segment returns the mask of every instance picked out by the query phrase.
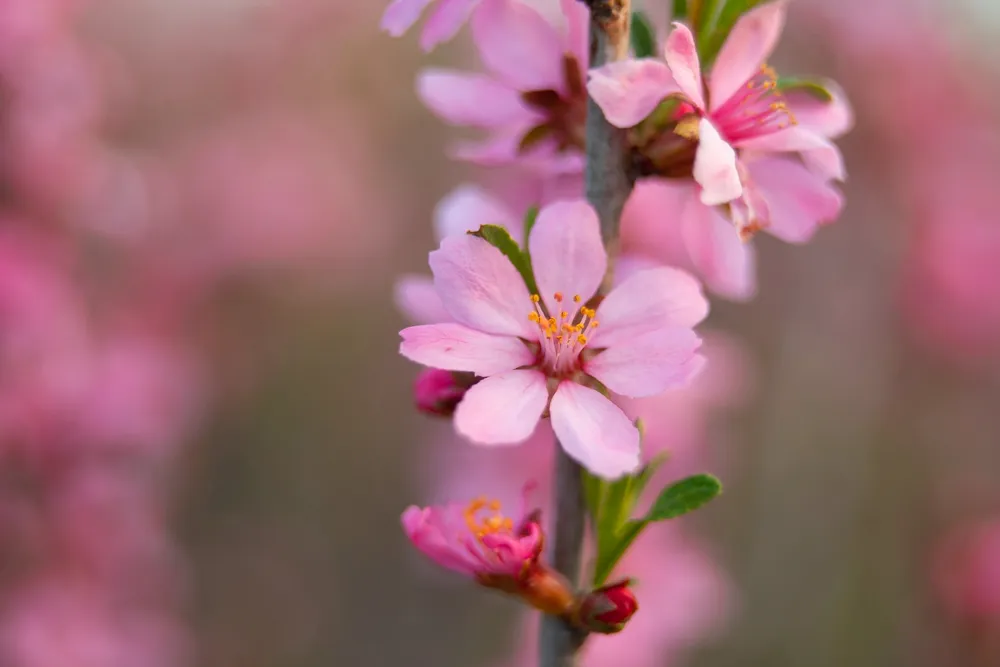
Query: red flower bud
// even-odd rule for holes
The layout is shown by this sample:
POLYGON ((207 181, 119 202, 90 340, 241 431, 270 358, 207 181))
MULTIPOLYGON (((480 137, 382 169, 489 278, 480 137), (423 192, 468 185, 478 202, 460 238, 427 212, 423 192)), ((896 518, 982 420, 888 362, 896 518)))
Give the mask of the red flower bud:
POLYGON ((578 625, 591 632, 606 634, 613 634, 622 630, 638 609, 638 602, 631 588, 631 580, 626 579, 595 590, 583 597, 574 616, 578 625))
POLYGON ((451 417, 472 383, 462 375, 439 369, 428 368, 421 371, 414 384, 414 397, 417 408, 422 412, 429 414, 446 417, 451 417))

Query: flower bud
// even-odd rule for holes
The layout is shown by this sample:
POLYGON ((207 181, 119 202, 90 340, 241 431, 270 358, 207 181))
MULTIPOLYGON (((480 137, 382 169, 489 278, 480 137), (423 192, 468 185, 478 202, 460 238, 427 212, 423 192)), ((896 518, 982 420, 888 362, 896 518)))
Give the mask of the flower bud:
POLYGON ((638 602, 631 588, 631 580, 626 579, 595 590, 583 597, 574 616, 576 623, 587 631, 604 634, 613 634, 622 630, 638 609, 638 602))
POLYGON ((428 368, 421 371, 414 384, 414 397, 417 408, 422 412, 429 414, 446 417, 451 417, 459 403, 473 382, 459 374, 444 370, 428 368))

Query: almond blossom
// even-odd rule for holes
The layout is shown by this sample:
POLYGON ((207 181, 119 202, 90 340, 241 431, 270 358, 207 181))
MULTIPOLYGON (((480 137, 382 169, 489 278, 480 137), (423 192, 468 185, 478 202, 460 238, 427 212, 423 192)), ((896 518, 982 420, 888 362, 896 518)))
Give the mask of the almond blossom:
POLYGON ((448 123, 485 129, 491 134, 487 140, 460 143, 451 150, 453 157, 481 164, 503 164, 518 161, 544 172, 580 172, 583 166, 584 124, 587 98, 584 77, 587 61, 586 39, 588 22, 586 6, 574 0, 560 0, 566 20, 566 26, 557 26, 535 9, 516 0, 483 0, 472 16, 471 27, 478 54, 489 73, 484 74, 434 68, 423 70, 417 81, 418 94, 430 109, 448 123))
POLYGON ((410 29, 419 19, 422 13, 431 5, 435 5, 425 23, 420 39, 420 47, 426 51, 430 51, 439 44, 452 39, 468 18, 473 9, 481 0, 394 0, 384 12, 380 27, 394 37, 399 37, 410 29))
POLYGON ((527 243, 539 292, 531 295, 516 267, 496 248, 473 234, 446 238, 430 258, 436 291, 453 321, 411 327, 402 331, 401 354, 430 367, 469 372, 485 378, 469 389, 454 414, 457 432, 476 443, 487 445, 512 444, 527 440, 542 417, 547 415, 565 452, 598 475, 615 478, 639 465, 639 432, 623 411, 594 386, 594 379, 612 392, 629 397, 651 396, 686 382, 701 368, 700 341, 691 328, 707 315, 707 304, 696 281, 681 271, 665 267, 636 272, 601 299, 594 300, 607 269, 607 256, 601 240, 597 215, 585 201, 556 202, 541 210, 527 243))
POLYGON ((665 61, 646 59, 615 63, 593 71, 587 88, 610 122, 625 129, 640 124, 668 97, 678 102, 672 116, 673 130, 662 133, 647 145, 636 146, 639 173, 662 181, 650 210, 677 212, 676 233, 681 235, 691 263, 714 291, 733 298, 748 298, 754 292, 753 252, 741 242, 762 228, 791 244, 808 241, 820 224, 836 219, 844 202, 832 182, 846 177, 841 155, 830 140, 846 132, 852 124, 852 112, 835 84, 825 86, 830 99, 818 99, 813 93, 780 85, 777 73, 765 64, 776 44, 784 22, 786 3, 780 0, 759 7, 743 16, 735 25, 709 73, 703 73, 691 30, 677 22, 665 43, 665 61))

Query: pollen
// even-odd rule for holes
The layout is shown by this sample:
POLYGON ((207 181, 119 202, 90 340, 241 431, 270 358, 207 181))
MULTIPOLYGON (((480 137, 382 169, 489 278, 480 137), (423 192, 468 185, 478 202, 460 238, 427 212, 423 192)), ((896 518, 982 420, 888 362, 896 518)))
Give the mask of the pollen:
POLYGON ((580 303, 581 301, 581 296, 579 295, 574 295, 573 300, 576 303, 580 303))
POLYGON ((563 294, 560 292, 556 292, 554 295, 554 299, 557 303, 561 303, 563 300, 563 294))
POLYGON ((497 500, 488 500, 484 497, 479 497, 470 502, 463 513, 466 524, 471 533, 480 539, 487 535, 502 532, 513 532, 513 521, 501 513, 501 503, 497 500), (491 513, 481 518, 480 514, 487 511, 491 513))

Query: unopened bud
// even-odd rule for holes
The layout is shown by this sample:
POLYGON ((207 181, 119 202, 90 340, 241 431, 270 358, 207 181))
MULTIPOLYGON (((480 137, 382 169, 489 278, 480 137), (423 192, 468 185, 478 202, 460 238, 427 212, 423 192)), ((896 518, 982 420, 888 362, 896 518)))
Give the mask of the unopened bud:
POLYGON ((429 414, 446 417, 451 417, 468 389, 475 381, 474 377, 435 368, 428 368, 421 371, 414 384, 414 397, 417 408, 422 412, 429 414))
POLYGON ((574 619, 579 626, 590 632, 605 634, 614 634, 622 630, 638 609, 638 602, 631 588, 631 580, 626 579, 592 591, 580 600, 574 619))

